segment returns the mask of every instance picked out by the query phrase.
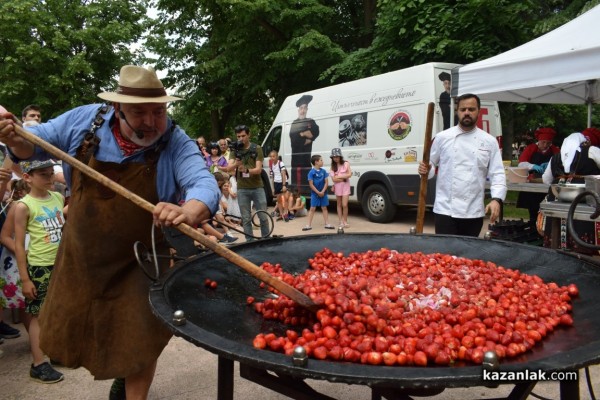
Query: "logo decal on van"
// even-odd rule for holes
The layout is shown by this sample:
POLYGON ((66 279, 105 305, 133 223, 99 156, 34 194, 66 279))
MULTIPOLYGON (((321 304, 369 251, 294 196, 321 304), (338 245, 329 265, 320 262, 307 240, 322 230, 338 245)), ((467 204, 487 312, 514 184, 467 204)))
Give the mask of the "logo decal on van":
POLYGON ((396 155, 396 149, 394 148, 395 149, 387 150, 385 153, 385 158, 384 162, 387 163, 398 161, 402 161, 403 159, 404 158, 400 155, 396 155))
POLYGON ((399 141, 407 137, 411 130, 412 126, 412 118, 408 112, 400 110, 393 113, 389 121, 388 126, 388 133, 392 139, 399 141))
POLYGON ((349 153, 347 156, 347 158, 354 161, 358 160, 362 158, 362 154, 358 153, 349 153))
POLYGON ((342 147, 354 146, 367 144, 367 112, 351 114, 339 117, 339 146, 342 147))
POLYGON ((417 160, 417 151, 414 149, 410 149, 404 153, 404 161, 407 162, 416 162, 417 160))

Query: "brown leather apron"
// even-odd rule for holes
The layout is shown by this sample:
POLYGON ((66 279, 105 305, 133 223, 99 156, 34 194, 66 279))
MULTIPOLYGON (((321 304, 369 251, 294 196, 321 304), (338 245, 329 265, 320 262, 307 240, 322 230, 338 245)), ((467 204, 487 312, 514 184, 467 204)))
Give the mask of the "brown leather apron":
MULTIPOLYGON (((152 216, 146 211, 75 170, 67 219, 49 290, 40 314, 40 334, 41 348, 51 359, 55 359, 68 367, 86 367, 97 380, 128 376, 144 369, 157 359, 171 337, 169 330, 152 314, 148 298, 151 282, 134 259, 133 244, 141 240, 150 250, 152 216)), ((156 185, 156 165, 159 154, 153 154, 154 159, 145 163, 128 163, 122 164, 101 162, 92 157, 87 164, 155 205, 158 200, 156 185)), ((158 230, 155 235, 162 239, 158 230)))

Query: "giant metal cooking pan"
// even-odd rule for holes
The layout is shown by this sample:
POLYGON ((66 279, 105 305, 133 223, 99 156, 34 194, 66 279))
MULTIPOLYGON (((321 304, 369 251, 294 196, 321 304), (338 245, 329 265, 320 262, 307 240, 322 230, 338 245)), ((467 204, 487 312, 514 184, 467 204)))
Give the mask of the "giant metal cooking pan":
MULTIPOLYGON (((151 289, 150 300, 154 312, 170 326, 176 335, 219 355, 255 367, 299 377, 394 388, 465 387, 482 385, 482 367, 472 365, 448 367, 387 367, 314 360, 310 359, 306 367, 292 366, 291 358, 282 354, 252 348, 252 341, 257 333, 272 331, 283 333, 289 327, 279 323, 265 321, 246 304, 246 298, 250 295, 260 299, 267 295, 266 290, 260 289, 258 281, 214 254, 181 261, 151 289), (180 327, 172 323, 174 310, 184 310, 188 322, 180 327), (206 278, 218 281, 218 287, 215 291, 205 288, 204 282, 206 278)), ((548 249, 500 241, 450 236, 386 234, 346 234, 338 235, 306 236, 260 241, 234 247, 237 253, 260 265, 264 261, 279 263, 289 272, 299 273, 307 269, 307 259, 325 247, 346 253, 386 247, 400 251, 432 253, 439 252, 492 261, 564 285, 574 282, 579 287, 580 297, 574 301, 574 327, 558 328, 532 350, 516 359, 502 361, 500 368, 504 371, 521 371, 527 368, 548 371, 571 371, 600 361, 600 267, 594 263, 548 249)))

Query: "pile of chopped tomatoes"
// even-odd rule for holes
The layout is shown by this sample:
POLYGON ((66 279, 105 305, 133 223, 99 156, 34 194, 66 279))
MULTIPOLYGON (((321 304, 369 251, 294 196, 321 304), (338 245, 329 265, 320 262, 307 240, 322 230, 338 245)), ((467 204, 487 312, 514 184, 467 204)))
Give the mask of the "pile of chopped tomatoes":
POLYGON ((498 358, 515 357, 528 351, 558 326, 573 324, 571 299, 579 295, 575 284, 561 287, 554 283, 545 283, 538 276, 526 274, 487 262, 442 254, 402 253, 384 248, 379 250, 345 255, 324 249, 308 260, 311 267, 298 277, 284 272, 279 265, 264 263, 262 268, 306 294, 322 308, 314 315, 283 295, 260 302, 248 297, 248 304, 267 319, 279 320, 294 327, 281 336, 270 333, 260 333, 254 338, 253 347, 291 354, 296 346, 303 346, 311 358, 379 365, 451 365, 460 360, 480 364, 486 351, 495 351, 498 358))

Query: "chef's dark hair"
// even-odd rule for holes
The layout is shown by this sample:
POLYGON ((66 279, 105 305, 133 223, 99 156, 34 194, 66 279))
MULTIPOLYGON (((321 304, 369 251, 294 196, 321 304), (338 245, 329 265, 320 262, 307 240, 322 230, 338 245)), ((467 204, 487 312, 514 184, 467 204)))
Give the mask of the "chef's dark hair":
POLYGON ((477 102, 478 109, 482 108, 481 107, 481 105, 480 98, 476 95, 471 93, 467 93, 457 97, 456 102, 457 106, 459 105, 462 100, 466 100, 468 99, 475 98, 477 102))

